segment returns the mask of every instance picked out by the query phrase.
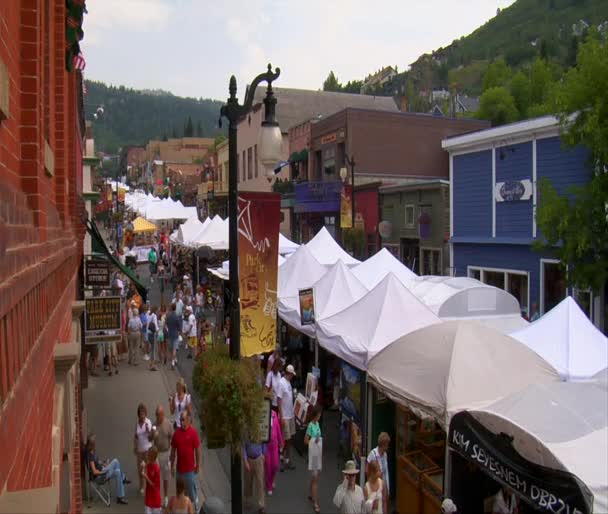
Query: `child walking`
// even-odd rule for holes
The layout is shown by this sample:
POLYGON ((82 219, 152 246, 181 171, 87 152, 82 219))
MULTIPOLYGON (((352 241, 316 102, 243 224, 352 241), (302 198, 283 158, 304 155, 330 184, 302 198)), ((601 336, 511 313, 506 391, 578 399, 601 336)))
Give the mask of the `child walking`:
POLYGON ((161 496, 161 482, 160 467, 157 461, 158 454, 157 449, 153 446, 147 451, 147 462, 144 467, 143 462, 142 464, 141 474, 146 483, 145 490, 145 505, 144 514, 161 514, 162 503, 161 496))
POLYGON ((309 489, 309 498, 313 503, 314 512, 318 514, 320 510, 318 499, 318 482, 320 473, 322 469, 322 436, 319 422, 322 411, 320 406, 316 405, 312 412, 312 417, 307 428, 304 442, 308 447, 308 468, 311 473, 311 477, 309 489))

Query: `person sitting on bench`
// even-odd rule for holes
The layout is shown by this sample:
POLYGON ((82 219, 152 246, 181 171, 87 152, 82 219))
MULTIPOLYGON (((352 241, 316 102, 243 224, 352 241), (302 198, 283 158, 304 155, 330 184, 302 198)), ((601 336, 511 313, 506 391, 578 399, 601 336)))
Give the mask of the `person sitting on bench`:
POLYGON ((86 461, 90 479, 99 482, 108 481, 114 479, 116 484, 117 504, 129 504, 125 498, 124 485, 130 483, 126 476, 122 471, 119 461, 115 458, 110 461, 99 462, 96 452, 96 438, 94 434, 90 434, 87 440, 86 451, 86 461))

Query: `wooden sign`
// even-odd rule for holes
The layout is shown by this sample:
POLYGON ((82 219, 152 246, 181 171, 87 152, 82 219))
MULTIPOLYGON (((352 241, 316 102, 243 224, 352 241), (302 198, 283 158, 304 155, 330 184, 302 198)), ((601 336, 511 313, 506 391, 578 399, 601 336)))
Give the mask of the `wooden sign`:
POLYGON ((85 278, 85 285, 89 287, 110 287, 110 267, 109 262, 105 259, 91 259, 86 261, 85 278))
POLYGON ((85 330, 87 333, 103 331, 121 331, 121 296, 102 296, 104 297, 85 298, 85 330))

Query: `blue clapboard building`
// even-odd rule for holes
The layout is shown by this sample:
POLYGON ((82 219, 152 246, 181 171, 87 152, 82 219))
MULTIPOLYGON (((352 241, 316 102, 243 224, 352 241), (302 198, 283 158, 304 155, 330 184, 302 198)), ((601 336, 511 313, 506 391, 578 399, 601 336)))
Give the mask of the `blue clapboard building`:
POLYGON ((554 255, 549 252, 541 253, 532 248, 533 241, 541 236, 535 220, 535 210, 539 200, 537 186, 542 177, 548 178, 559 193, 566 193, 571 186, 581 185, 589 180, 588 154, 584 148, 566 149, 559 139, 559 123, 554 117, 548 116, 449 138, 443 141, 443 148, 449 152, 450 176, 450 255, 453 275, 474 277, 484 282, 507 290, 519 300, 524 315, 530 316, 538 310, 541 315, 557 304, 568 294, 575 296, 581 306, 599 327, 603 322, 600 315, 604 303, 587 291, 569 290, 554 255))

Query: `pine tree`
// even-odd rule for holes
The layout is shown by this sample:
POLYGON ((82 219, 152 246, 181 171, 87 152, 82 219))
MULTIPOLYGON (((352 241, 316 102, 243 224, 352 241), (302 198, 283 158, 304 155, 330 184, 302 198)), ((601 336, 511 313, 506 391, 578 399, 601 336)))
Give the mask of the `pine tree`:
POLYGON ((196 133, 197 137, 203 137, 203 131, 201 121, 198 121, 197 124, 196 133))
POLYGON ((184 137, 193 137, 194 133, 193 124, 191 117, 192 116, 188 116, 184 129, 184 137))
POLYGON ((177 132, 175 127, 173 127, 172 130, 172 136, 170 137, 175 138, 179 137, 177 136, 177 132))

